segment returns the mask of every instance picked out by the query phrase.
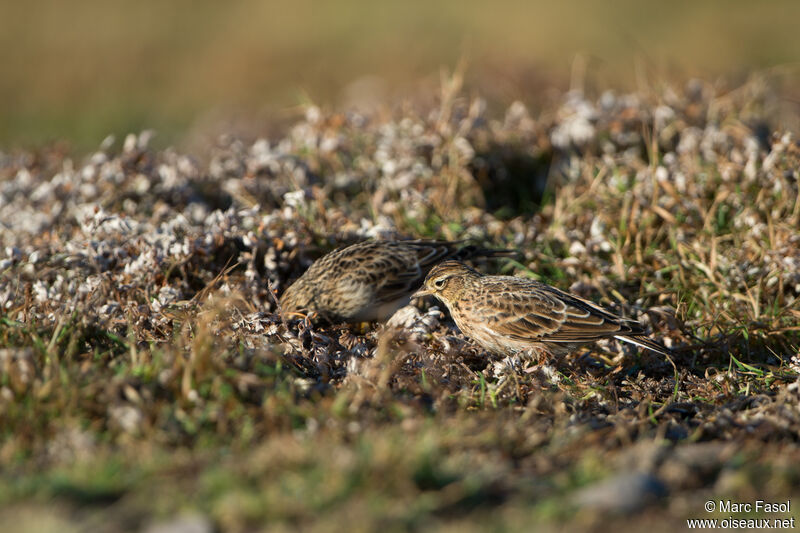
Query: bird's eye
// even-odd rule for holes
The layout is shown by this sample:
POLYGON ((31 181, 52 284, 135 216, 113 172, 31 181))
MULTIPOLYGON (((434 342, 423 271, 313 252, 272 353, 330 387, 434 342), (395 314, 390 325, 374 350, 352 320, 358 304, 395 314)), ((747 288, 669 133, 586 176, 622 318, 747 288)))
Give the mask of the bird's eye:
POLYGON ((433 281, 433 284, 436 289, 442 289, 445 285, 446 279, 444 278, 440 278, 433 281))

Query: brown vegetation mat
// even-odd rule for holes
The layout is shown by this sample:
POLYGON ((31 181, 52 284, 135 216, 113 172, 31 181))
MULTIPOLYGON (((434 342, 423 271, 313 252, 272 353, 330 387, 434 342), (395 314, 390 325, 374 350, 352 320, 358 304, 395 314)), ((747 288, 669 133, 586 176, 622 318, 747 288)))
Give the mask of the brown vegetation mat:
POLYGON ((685 518, 775 518, 786 514, 705 512, 706 500, 787 501, 799 492, 800 371, 800 198, 798 194, 799 145, 788 132, 774 131, 776 96, 759 80, 726 93, 700 82, 647 94, 564 95, 561 106, 534 118, 517 102, 502 116, 490 116, 480 99, 462 98, 457 77, 444 84, 439 105, 428 113, 409 108, 368 116, 313 109, 281 138, 251 142, 226 137, 203 156, 147 149, 147 132, 104 147, 78 164, 53 150, 0 155, 0 345, 0 521, 27 530, 112 530, 186 526, 246 532, 272 526, 288 529, 509 529, 603 527, 667 529, 685 526, 685 518), (481 269, 542 279, 643 321, 657 339, 677 350, 676 363, 611 342, 526 371, 524 360, 493 360, 463 337, 439 308, 403 309, 390 325, 326 326, 276 314, 275 297, 313 261, 334 247, 363 238, 455 238, 521 251, 520 260, 483 263, 481 269))

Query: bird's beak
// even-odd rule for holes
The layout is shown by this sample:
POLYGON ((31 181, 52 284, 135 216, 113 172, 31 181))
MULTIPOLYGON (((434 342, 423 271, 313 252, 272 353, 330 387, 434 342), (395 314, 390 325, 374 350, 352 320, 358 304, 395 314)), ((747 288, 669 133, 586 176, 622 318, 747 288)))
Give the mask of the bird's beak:
POLYGON ((433 293, 431 291, 424 287, 423 287, 412 295, 411 297, 414 298, 419 298, 425 296, 430 295, 433 293))

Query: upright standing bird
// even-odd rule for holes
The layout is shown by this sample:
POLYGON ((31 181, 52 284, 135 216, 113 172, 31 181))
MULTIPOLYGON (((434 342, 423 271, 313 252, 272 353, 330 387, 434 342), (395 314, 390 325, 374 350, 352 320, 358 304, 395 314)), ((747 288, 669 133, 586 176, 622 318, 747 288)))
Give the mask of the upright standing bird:
POLYGON ((412 297, 433 295, 445 304, 459 329, 487 350, 499 354, 507 355, 528 350, 544 350, 553 355, 564 354, 579 346, 605 338, 613 337, 670 357, 669 350, 646 337, 644 328, 638 322, 617 316, 589 302, 540 282, 518 277, 485 275, 457 261, 444 261, 430 271, 421 290, 412 297))
POLYGON ((305 273, 286 289, 279 301, 284 312, 314 312, 331 322, 359 322, 388 319, 397 309, 409 303, 411 294, 418 288, 432 267, 442 260, 454 258, 462 260, 478 257, 492 257, 512 254, 507 250, 490 250, 472 246, 464 246, 459 242, 412 240, 408 241, 367 241, 334 250, 313 263, 305 273))

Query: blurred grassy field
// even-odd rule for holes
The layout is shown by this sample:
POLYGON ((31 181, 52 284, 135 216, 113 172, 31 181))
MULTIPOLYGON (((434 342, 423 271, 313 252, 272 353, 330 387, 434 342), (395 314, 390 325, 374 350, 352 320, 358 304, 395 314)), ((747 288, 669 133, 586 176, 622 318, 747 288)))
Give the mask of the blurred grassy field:
POLYGON ((800 3, 788 0, 759 3, 745 1, 645 3, 628 0, 610 4, 595 2, 506 2, 489 9, 484 2, 410 2, 381 3, 353 0, 335 2, 233 2, 191 1, 121 3, 92 0, 69 3, 50 0, 32 4, 0 1, 0 147, 29 146, 64 138, 76 149, 95 147, 108 133, 120 134, 149 127, 158 130, 160 145, 180 138, 188 131, 218 123, 220 117, 237 117, 258 127, 281 115, 288 108, 309 99, 323 104, 342 105, 362 96, 351 83, 369 74, 380 82, 367 84, 374 96, 389 99, 416 95, 427 80, 435 82, 440 66, 453 66, 462 55, 469 60, 468 84, 492 100, 505 104, 516 98, 534 104, 550 88, 568 88, 575 56, 587 58, 589 81, 593 86, 630 88, 654 80, 693 76, 744 76, 751 70, 789 64, 800 57, 800 40, 796 35, 796 21, 800 19, 800 3))

